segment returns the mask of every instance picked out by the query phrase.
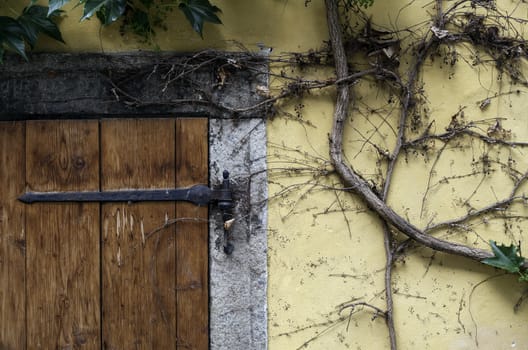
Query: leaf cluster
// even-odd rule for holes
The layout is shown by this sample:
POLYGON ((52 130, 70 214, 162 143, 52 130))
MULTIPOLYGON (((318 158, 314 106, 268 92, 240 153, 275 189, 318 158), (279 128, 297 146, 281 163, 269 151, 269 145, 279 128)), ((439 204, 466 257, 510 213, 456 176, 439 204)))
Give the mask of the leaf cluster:
POLYGON ((124 19, 120 28, 121 33, 131 32, 140 37, 146 41, 150 41, 156 33, 154 28, 160 28, 166 31, 165 17, 176 8, 182 12, 187 19, 194 30, 203 38, 203 27, 205 22, 220 24, 222 23, 217 14, 222 11, 219 8, 213 5, 207 0, 180 0, 178 1, 170 0, 166 3, 161 0, 138 0, 127 2, 127 6, 123 15, 124 19))
MULTIPOLYGON (((160 14, 164 11, 168 11, 176 7, 184 14, 194 30, 203 37, 203 27, 205 22, 217 24, 222 23, 218 15, 221 11, 218 7, 211 4, 209 0, 112 0, 75 0, 77 6, 83 6, 83 12, 80 21, 87 20, 95 16, 105 27, 123 18, 122 30, 129 29, 135 34, 147 39, 154 33, 153 26, 163 26, 160 14)), ((40 34, 42 33, 56 40, 64 43, 61 33, 55 21, 62 11, 62 7, 72 0, 49 0, 49 7, 36 5, 37 0, 31 0, 29 4, 18 18, 6 16, 0 16, 0 64, 6 49, 15 52, 27 60, 26 45, 33 48, 40 34)))
MULTIPOLYGON (((139 27, 145 29, 152 28, 152 24, 149 16, 149 9, 157 5, 158 9, 161 6, 168 7, 177 6, 183 13, 195 31, 202 36, 203 26, 204 22, 209 22, 221 25, 221 21, 217 15, 221 11, 218 7, 211 4, 209 0, 174 0, 165 4, 162 0, 139 0, 135 1, 119 0, 78 0, 78 5, 84 5, 83 15, 81 21, 91 18, 95 14, 104 26, 115 22, 128 14, 132 13, 131 19, 139 27)), ((50 0, 50 9, 60 8, 71 0, 50 0)))
POLYGON ((518 247, 513 245, 507 246, 502 244, 497 246, 496 241, 490 241, 490 244, 494 257, 485 259, 482 261, 483 263, 509 272, 510 273, 517 274, 520 276, 518 281, 523 281, 528 282, 528 273, 524 266, 525 260, 522 256, 518 247))
POLYGON ((54 21, 59 16, 61 11, 57 9, 53 10, 44 6, 36 5, 36 0, 32 0, 28 6, 24 9, 19 17, 15 18, 4 16, 0 16, 0 63, 2 62, 4 51, 7 49, 15 52, 27 60, 26 51, 26 44, 33 48, 40 34, 44 34, 60 42, 64 42, 60 31, 54 21))

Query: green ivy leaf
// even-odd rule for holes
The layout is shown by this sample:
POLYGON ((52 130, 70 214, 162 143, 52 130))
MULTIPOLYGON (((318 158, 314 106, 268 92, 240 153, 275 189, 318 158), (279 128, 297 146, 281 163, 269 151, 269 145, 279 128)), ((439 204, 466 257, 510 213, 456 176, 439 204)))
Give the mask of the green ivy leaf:
POLYGON ((98 18, 100 19, 103 24, 107 25, 116 21, 120 17, 124 14, 126 6, 126 0, 81 0, 81 2, 84 2, 84 11, 81 20, 82 21, 91 17, 96 13, 98 18))
POLYGON ((495 241, 490 241, 490 245, 495 256, 492 258, 483 259, 482 263, 499 268, 507 271, 511 273, 520 273, 522 266, 524 262, 524 258, 520 256, 518 251, 518 247, 513 245, 507 246, 503 245, 497 246, 495 241))
POLYGON ((48 14, 46 15, 51 16, 56 12, 54 11, 56 11, 60 10, 63 6, 69 2, 71 0, 49 0, 48 14))
POLYGON ((43 33, 58 41, 64 43, 62 36, 56 24, 51 19, 56 12, 52 13, 52 17, 48 17, 48 9, 47 7, 35 5, 25 8, 21 16, 17 20, 19 24, 23 29, 25 33, 25 38, 31 48, 33 48, 37 40, 40 33, 43 33))
POLYGON ((217 12, 221 12, 219 8, 213 5, 207 0, 184 0, 179 4, 179 8, 185 15, 191 24, 194 30, 198 33, 203 37, 202 33, 204 20, 205 21, 217 24, 221 24, 222 23, 216 14, 217 12))
POLYGON ((25 51, 25 43, 24 39, 25 35, 25 31, 24 30, 15 19, 5 16, 0 16, 0 48, 2 48, 2 55, 5 47, 9 48, 14 51, 28 61, 25 51))

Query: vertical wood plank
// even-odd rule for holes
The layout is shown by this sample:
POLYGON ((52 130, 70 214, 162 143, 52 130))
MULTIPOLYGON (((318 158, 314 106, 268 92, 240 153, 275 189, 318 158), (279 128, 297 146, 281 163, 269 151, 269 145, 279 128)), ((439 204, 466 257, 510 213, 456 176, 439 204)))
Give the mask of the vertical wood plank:
MULTIPOLYGON (((177 249, 176 255, 177 267, 177 325, 178 349, 191 349, 204 350, 208 348, 208 241, 207 207, 197 207, 187 203, 176 203, 176 217, 181 218, 200 218, 204 221, 184 221, 177 223, 176 243, 177 249)), ((208 126, 207 119, 202 119, 180 119, 176 121, 176 135, 177 139, 176 156, 177 171, 176 176, 176 186, 181 187, 188 186, 198 183, 208 183, 208 126)))
MULTIPOLYGON (((167 219, 175 217, 175 203, 164 203, 138 203, 134 204, 120 203, 103 205, 103 343, 105 349, 170 349, 175 347, 176 341, 175 327, 176 323, 175 300, 175 260, 174 227, 170 226, 148 237, 148 233, 164 224, 167 219)), ((174 149, 175 131, 174 120, 154 120, 113 120, 103 121, 101 126, 102 154, 102 190, 130 188, 169 188, 175 186, 175 153, 174 149)))
POLYGON ((0 349, 25 349, 26 335, 25 302, 25 217, 23 204, 15 199, 23 192, 25 185, 25 124, 21 122, 2 122, 0 126, 0 256, 0 349))
MULTIPOLYGON (((72 203, 37 203, 26 206, 27 265, 27 349, 97 349, 100 345, 100 281, 99 248, 100 234, 99 205, 95 203, 76 204, 72 203)), ((26 136, 26 177, 29 188, 36 191, 96 190, 99 186, 98 121, 27 121, 26 136)))

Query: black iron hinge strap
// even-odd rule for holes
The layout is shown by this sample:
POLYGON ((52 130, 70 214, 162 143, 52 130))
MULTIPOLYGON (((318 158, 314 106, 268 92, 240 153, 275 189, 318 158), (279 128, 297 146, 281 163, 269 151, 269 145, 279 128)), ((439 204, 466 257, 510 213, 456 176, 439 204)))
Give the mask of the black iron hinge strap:
POLYGON ((202 206, 214 203, 222 213, 222 218, 224 222, 224 251, 229 255, 233 250, 233 246, 231 242, 230 228, 233 217, 232 210, 234 206, 228 171, 224 171, 222 185, 216 188, 211 189, 205 185, 197 185, 187 188, 163 189, 143 189, 108 191, 91 191, 69 192, 26 192, 17 199, 25 203, 44 202, 131 202, 154 201, 184 201, 192 203, 196 205, 202 206))

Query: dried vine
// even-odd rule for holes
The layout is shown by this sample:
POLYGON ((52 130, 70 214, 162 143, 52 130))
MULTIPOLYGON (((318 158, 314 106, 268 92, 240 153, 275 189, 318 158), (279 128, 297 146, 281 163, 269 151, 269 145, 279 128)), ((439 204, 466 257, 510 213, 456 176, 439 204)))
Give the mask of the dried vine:
MULTIPOLYGON (((391 349, 395 350, 397 346, 393 314, 391 271, 395 256, 400 251, 393 249, 394 243, 391 231, 392 227, 415 241, 434 250, 465 257, 478 261, 493 257, 491 252, 436 238, 429 235, 432 231, 447 227, 458 225, 482 214, 494 211, 503 210, 517 200, 525 200, 525 196, 516 193, 527 177, 528 173, 524 173, 517 179, 509 197, 478 210, 473 211, 462 217, 433 225, 421 230, 395 212, 387 204, 387 198, 396 161, 404 148, 431 139, 439 139, 447 142, 455 137, 466 135, 478 138, 488 143, 512 146, 526 146, 526 142, 511 142, 498 138, 486 136, 473 131, 471 124, 456 125, 443 134, 433 136, 427 132, 418 139, 407 141, 405 134, 408 114, 417 77, 425 59, 443 41, 470 41, 474 45, 482 45, 495 60, 499 69, 506 69, 515 82, 525 83, 520 71, 510 67, 504 68, 500 55, 511 55, 512 49, 517 49, 515 54, 520 55, 521 39, 507 40, 502 37, 500 45, 496 44, 499 37, 497 27, 488 27, 475 32, 471 25, 477 21, 483 28, 484 17, 470 18, 463 34, 450 36, 445 29, 447 14, 451 14, 450 21, 457 16, 452 13, 458 7, 468 2, 461 0, 444 13, 441 0, 437 0, 435 24, 432 30, 435 35, 425 37, 420 44, 407 78, 407 82, 402 86, 403 94, 401 101, 401 114, 395 148, 388 158, 389 162, 382 193, 376 193, 366 180, 360 175, 343 158, 343 136, 346 121, 349 116, 349 106, 355 102, 352 88, 346 83, 338 83, 332 128, 330 136, 330 156, 333 166, 346 188, 357 194, 384 222, 384 237, 386 256, 385 286, 387 309, 383 314, 387 321, 391 349)), ((338 2, 333 0, 326 0, 327 19, 336 72, 337 82, 342 81, 349 75, 348 68, 349 61, 344 48, 338 2)), ((497 129, 501 128, 497 121, 497 129)))
MULTIPOLYGON (((276 164, 271 162, 270 174, 281 174, 285 176, 313 176, 304 183, 284 186, 267 200, 284 197, 296 191, 302 192, 298 200, 293 201, 284 219, 294 214, 296 205, 316 190, 332 190, 336 195, 335 206, 343 213, 350 234, 350 225, 338 192, 352 193, 359 196, 366 205, 383 223, 385 258, 384 284, 385 310, 363 301, 344 304, 340 311, 347 308, 355 312, 361 309, 369 309, 384 319, 387 325, 391 350, 397 350, 396 326, 394 320, 392 269, 396 262, 410 247, 418 244, 429 248, 436 252, 457 255, 479 262, 495 257, 492 251, 450 241, 431 234, 451 230, 471 231, 470 223, 486 215, 506 219, 505 213, 513 203, 528 201, 521 189, 528 179, 528 173, 502 164, 507 169, 513 184, 508 195, 480 208, 472 208, 469 201, 480 185, 476 187, 473 194, 460 205, 469 208, 464 215, 437 222, 430 221, 423 229, 394 210, 388 203, 394 175, 400 161, 412 152, 426 153, 431 151, 431 141, 442 144, 436 151, 423 200, 421 214, 430 190, 436 185, 483 173, 483 178, 489 171, 485 169, 444 178, 436 184, 432 183, 434 169, 444 151, 453 143, 463 140, 476 140, 490 147, 519 148, 528 147, 528 142, 511 140, 500 118, 469 123, 463 120, 463 106, 453 117, 444 132, 434 132, 433 121, 426 125, 416 118, 421 101, 420 75, 426 61, 435 57, 441 49, 448 48, 447 65, 453 65, 460 59, 456 52, 455 45, 466 45, 480 49, 489 57, 489 62, 475 53, 472 65, 491 64, 503 75, 509 77, 512 83, 528 86, 528 82, 524 77, 520 61, 528 56, 526 49, 528 43, 517 31, 510 36, 499 21, 520 21, 495 9, 492 1, 458 0, 445 9, 443 0, 436 0, 433 19, 422 34, 407 51, 412 52, 406 75, 401 74, 392 48, 400 42, 388 32, 378 33, 368 19, 364 19, 365 26, 362 33, 354 32, 349 28, 338 0, 325 0, 326 12, 330 43, 322 50, 265 57, 268 64, 282 64, 300 69, 310 66, 335 66, 335 76, 319 80, 309 80, 290 75, 284 71, 271 73, 272 77, 285 83, 276 91, 271 91, 266 87, 257 87, 257 91, 263 98, 261 102, 244 108, 233 109, 211 98, 211 91, 197 82, 186 80, 190 73, 212 63, 218 64, 218 84, 213 88, 220 89, 229 79, 229 71, 235 69, 249 69, 266 75, 267 70, 253 64, 256 55, 241 56, 237 59, 214 51, 201 52, 180 67, 159 64, 150 72, 138 72, 145 77, 162 72, 165 90, 172 84, 184 82, 193 87, 198 96, 195 100, 181 101, 146 101, 121 89, 120 82, 110 78, 116 98, 134 107, 155 104, 205 104, 237 116, 254 109, 265 110, 272 116, 278 115, 283 101, 298 101, 311 91, 335 87, 337 94, 334 106, 332 126, 329 136, 329 159, 314 157, 307 162, 292 158, 276 164), (354 86, 361 80, 371 79, 390 90, 397 96, 399 113, 394 127, 395 143, 392 149, 386 149, 363 135, 364 146, 368 144, 376 151, 385 168, 378 174, 380 179, 377 183, 355 168, 345 156, 344 135, 348 121, 354 123, 360 117, 356 107, 360 102, 354 86), (364 70, 352 65, 349 52, 359 51, 380 56, 364 70), (322 179, 338 175, 340 183, 336 185, 322 185, 322 179), (488 17, 477 14, 477 7, 489 10, 488 17), (402 241, 396 240, 396 233, 403 233, 409 239, 402 241), (381 40, 382 35, 390 36, 381 40)), ((302 119, 302 103, 295 106, 296 116, 283 111, 283 115, 301 122, 306 127, 313 126, 302 119)), ((485 111, 494 95, 479 102, 480 109, 485 111)), ((490 160, 482 155, 482 168, 489 167, 490 160)), ((340 315, 335 322, 343 322, 351 319, 340 315)), ((332 322, 322 322, 321 327, 333 328, 332 322)), ((315 337, 302 344, 301 349, 313 341, 315 337)), ((295 333, 312 327, 307 326, 290 333, 295 333)), ((527 269, 528 263, 524 260, 523 270, 527 269)), ((329 213, 329 208, 320 214, 329 213)), ((389 124, 386 117, 382 122, 389 124)))

